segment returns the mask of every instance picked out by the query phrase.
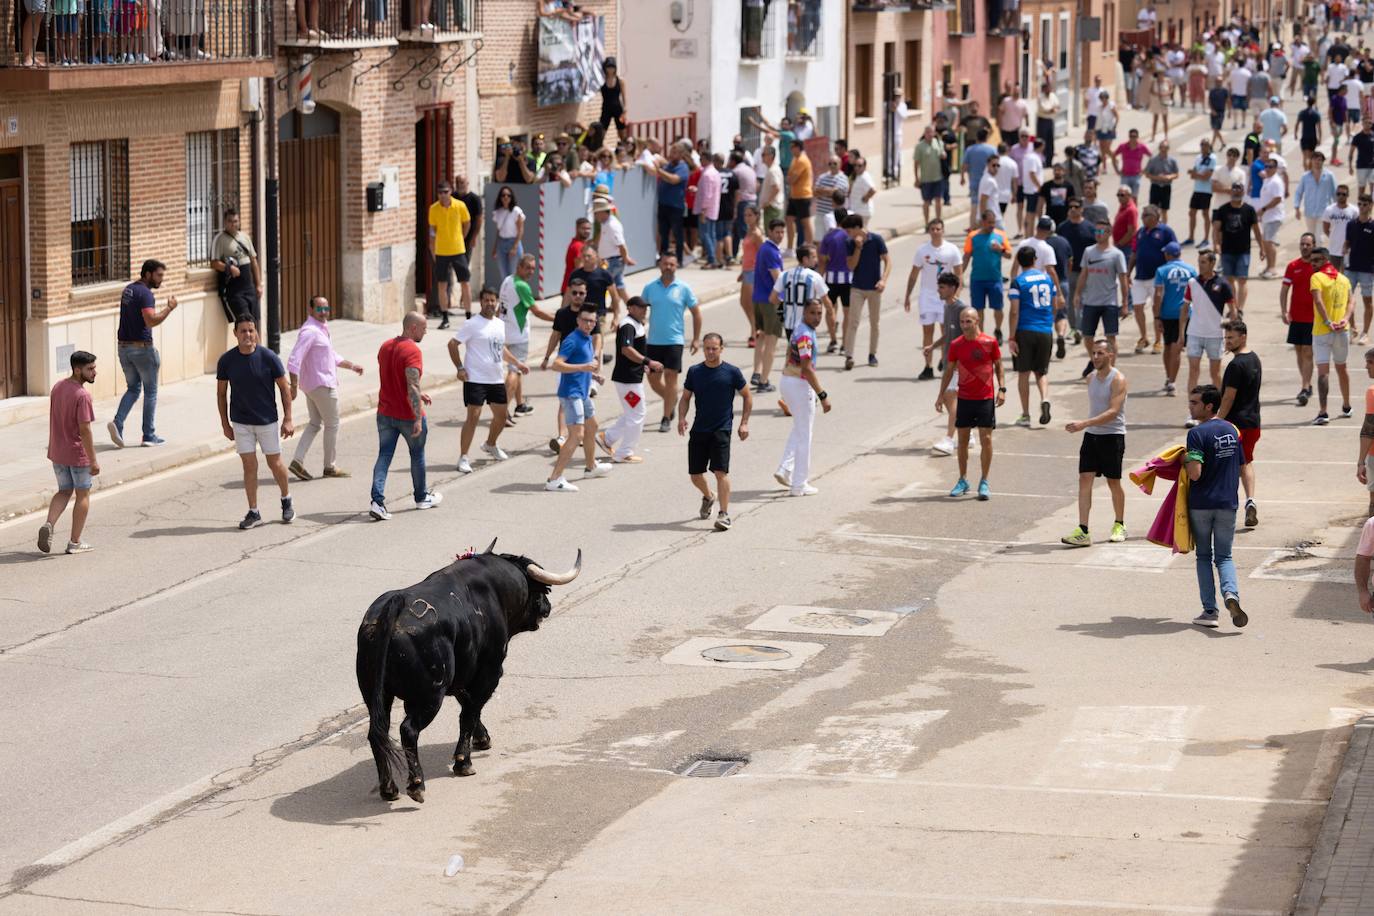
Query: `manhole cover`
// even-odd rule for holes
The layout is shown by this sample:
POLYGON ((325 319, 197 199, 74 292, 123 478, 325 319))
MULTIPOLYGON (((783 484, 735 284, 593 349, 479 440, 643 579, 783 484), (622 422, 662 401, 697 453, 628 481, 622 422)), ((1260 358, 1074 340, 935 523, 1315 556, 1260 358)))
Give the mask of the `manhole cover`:
POLYGON ((732 775, 741 769, 746 761, 739 759, 706 759, 694 761, 681 771, 681 775, 690 777, 707 778, 723 777, 732 775))
POLYGON ((865 627, 872 623, 871 619, 856 615, 837 613, 818 613, 812 612, 790 618, 790 622, 798 626, 814 628, 839 629, 847 629, 865 627))
POLYGON ((727 663, 736 662, 779 661, 791 658, 791 653, 778 647, 762 645, 739 644, 718 646, 702 651, 701 656, 710 660, 727 663))

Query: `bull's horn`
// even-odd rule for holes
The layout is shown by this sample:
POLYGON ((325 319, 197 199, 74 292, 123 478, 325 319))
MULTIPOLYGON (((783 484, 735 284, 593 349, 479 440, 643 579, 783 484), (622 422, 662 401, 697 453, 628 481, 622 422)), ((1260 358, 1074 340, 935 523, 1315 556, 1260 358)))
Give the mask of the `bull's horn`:
POLYGON ((494 537, 492 541, 484 552, 488 554, 493 553, 495 547, 498 539, 494 537))
POLYGON ((565 585, 577 577, 581 570, 582 556, 579 548, 574 565, 570 570, 562 574, 556 574, 548 572, 535 563, 527 563, 527 574, 536 581, 550 586, 565 585))

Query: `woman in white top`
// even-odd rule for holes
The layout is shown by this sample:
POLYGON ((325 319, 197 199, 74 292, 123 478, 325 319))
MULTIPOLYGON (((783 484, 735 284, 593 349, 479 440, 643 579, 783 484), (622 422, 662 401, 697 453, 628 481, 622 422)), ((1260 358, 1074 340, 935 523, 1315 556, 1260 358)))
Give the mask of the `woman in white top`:
POLYGON ((515 273, 515 268, 523 254, 522 241, 525 222, 525 213, 516 205, 513 190, 508 186, 503 186, 499 191, 491 212, 491 217, 495 230, 492 234, 494 239, 493 258, 497 261, 499 274, 498 282, 515 273))

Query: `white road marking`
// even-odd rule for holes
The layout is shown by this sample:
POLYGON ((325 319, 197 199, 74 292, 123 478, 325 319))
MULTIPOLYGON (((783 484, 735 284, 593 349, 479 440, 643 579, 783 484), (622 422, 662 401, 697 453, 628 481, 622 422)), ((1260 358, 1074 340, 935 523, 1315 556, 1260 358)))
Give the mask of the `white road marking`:
POLYGON ((1352 567, 1347 565, 1339 567, 1324 565, 1314 568, 1309 564, 1314 560, 1328 565, 1332 560, 1324 557, 1297 557, 1292 547, 1273 550, 1261 564, 1249 573, 1248 578, 1300 582, 1323 582, 1346 585, 1353 581, 1352 567))
MULTIPOLYGON (((1350 461, 1320 460, 1289 460, 1262 458, 1257 458, 1256 465, 1265 465, 1276 464, 1350 466, 1350 461)), ((998 450, 996 454, 998 458, 1009 457, 1061 460, 1077 462, 1077 454, 1022 453, 998 450)), ((1156 455, 1148 455, 1135 458, 1124 458, 1125 465, 1136 466, 1142 465, 1156 455)))
POLYGON ((882 637, 902 616, 889 611, 840 609, 824 607, 781 605, 772 608, 745 626, 747 630, 858 637, 882 637))
POLYGON ((1183 706, 1083 706, 1076 711, 1070 731, 1057 745, 1049 762, 1036 779, 1037 784, 1055 784, 1067 781, 1161 791, 1182 758, 1182 750, 1187 740, 1186 725, 1199 708, 1183 706))
POLYGON ((827 717, 816 730, 817 741, 786 751, 765 751, 755 755, 750 764, 750 769, 781 774, 815 773, 862 775, 884 779, 896 779, 904 765, 919 749, 918 739, 921 730, 947 715, 948 710, 916 710, 870 715, 847 715, 827 717))
POLYGON ((685 730, 676 730, 663 733, 638 735, 611 743, 610 748, 631 749, 638 749, 655 747, 667 744, 684 734, 685 730))
MULTIPOLYGON (((1274 499, 1266 498, 1259 502, 1263 504, 1284 505, 1333 505, 1354 506, 1358 504, 1349 499, 1337 500, 1296 499, 1274 499)), ((892 498, 899 499, 920 495, 948 494, 947 489, 925 485, 920 483, 911 483, 904 486, 893 494, 892 498)), ((1068 493, 1027 493, 1002 491, 993 489, 993 498, 1009 498, 1072 500, 1075 495, 1068 493)), ((1127 490, 1126 499, 1132 502, 1144 501, 1157 504, 1162 501, 1163 495, 1157 488, 1155 495, 1131 491, 1135 489, 1133 485, 1127 490)), ((1171 485, 1167 480, 1161 483, 1171 485)))

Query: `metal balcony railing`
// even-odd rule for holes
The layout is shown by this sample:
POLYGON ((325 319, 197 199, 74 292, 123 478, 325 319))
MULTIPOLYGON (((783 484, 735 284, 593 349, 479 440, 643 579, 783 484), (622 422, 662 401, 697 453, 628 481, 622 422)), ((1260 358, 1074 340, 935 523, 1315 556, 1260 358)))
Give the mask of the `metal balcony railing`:
POLYGON ((821 14, 822 0, 788 0, 786 14, 786 57, 795 59, 819 57, 822 51, 821 26, 821 14))
POLYGON ((477 0, 295 0, 288 21, 284 26, 282 42, 291 45, 348 46, 373 42, 391 42, 398 40, 426 42, 468 37, 480 31, 480 7, 477 0))
POLYGON ((0 47, 0 68, 89 68, 94 66, 185 64, 269 59, 272 53, 270 6, 266 0, 51 0, 45 13, 29 13, 23 0, 0 0, 0 18, 8 38, 0 47))
POLYGON ((774 0, 742 0, 741 39, 740 58, 745 61, 769 59, 775 56, 776 15, 772 9, 779 4, 774 0))

